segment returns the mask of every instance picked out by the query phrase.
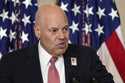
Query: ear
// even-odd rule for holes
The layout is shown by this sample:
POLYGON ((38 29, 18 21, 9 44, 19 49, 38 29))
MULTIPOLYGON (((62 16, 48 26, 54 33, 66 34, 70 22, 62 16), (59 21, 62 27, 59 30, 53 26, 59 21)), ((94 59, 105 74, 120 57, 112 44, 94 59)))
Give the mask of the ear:
POLYGON ((39 41, 40 37, 40 27, 39 26, 35 26, 34 28, 35 34, 39 41))

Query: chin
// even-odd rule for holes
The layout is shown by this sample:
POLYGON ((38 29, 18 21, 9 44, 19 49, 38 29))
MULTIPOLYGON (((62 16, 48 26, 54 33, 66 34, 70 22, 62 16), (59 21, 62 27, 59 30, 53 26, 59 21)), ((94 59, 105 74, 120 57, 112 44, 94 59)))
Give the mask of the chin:
POLYGON ((59 55, 59 56, 64 54, 66 50, 67 49, 60 49, 62 50, 58 50, 57 55, 59 55))

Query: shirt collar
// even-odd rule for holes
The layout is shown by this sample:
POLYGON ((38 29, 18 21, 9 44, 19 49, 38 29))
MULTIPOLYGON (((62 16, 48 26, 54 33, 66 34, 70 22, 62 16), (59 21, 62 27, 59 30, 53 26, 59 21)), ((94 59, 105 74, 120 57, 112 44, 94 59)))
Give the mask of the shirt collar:
POLYGON ((49 62, 49 61, 51 58, 52 57, 51 54, 48 53, 43 47, 40 43, 39 41, 38 47, 39 55, 42 67, 43 66, 47 66, 49 62))

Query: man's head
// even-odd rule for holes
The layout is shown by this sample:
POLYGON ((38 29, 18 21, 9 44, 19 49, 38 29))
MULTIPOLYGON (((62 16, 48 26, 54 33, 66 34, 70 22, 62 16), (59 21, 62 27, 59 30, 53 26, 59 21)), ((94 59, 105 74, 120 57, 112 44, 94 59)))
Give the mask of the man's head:
POLYGON ((41 45, 45 48, 45 50, 51 54, 51 55, 55 56, 62 55, 66 50, 68 46, 69 33, 68 28, 68 21, 66 16, 63 10, 59 7, 55 5, 44 5, 40 7, 39 7, 38 11, 36 15, 35 31, 35 33, 37 37, 40 41, 41 45))

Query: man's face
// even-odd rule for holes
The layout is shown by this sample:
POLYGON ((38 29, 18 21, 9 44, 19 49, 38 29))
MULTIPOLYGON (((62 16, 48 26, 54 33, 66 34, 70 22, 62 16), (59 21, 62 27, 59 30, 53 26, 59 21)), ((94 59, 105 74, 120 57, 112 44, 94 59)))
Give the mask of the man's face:
POLYGON ((47 51, 52 55, 55 56, 62 55, 66 50, 68 46, 69 33, 68 28, 68 22, 66 18, 65 16, 64 18, 64 15, 53 14, 51 15, 45 16, 42 21, 41 26, 39 26, 40 30, 40 42, 41 44, 46 50, 47 51))

